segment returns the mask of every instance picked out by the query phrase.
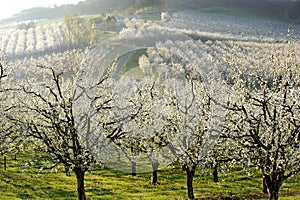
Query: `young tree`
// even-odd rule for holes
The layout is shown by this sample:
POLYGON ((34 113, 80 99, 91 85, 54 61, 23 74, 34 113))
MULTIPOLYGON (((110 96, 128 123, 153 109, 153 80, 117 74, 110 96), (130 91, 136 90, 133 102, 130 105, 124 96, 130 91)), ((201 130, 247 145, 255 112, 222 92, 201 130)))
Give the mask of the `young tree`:
POLYGON ((5 171, 7 167, 7 160, 6 158, 8 154, 14 153, 19 150, 20 145, 19 141, 20 141, 18 137, 15 136, 19 133, 17 133, 13 131, 13 125, 7 117, 8 113, 10 112, 12 108, 11 101, 13 98, 10 91, 14 88, 10 85, 13 81, 13 72, 14 66, 9 66, 4 59, 0 59, 0 100, 1 98, 0 105, 0 154, 3 155, 4 166, 3 167, 5 171))
POLYGON ((219 182, 219 169, 223 169, 221 170, 226 173, 230 171, 231 168, 235 167, 237 163, 241 163, 242 164, 246 163, 248 160, 247 154, 245 154, 243 149, 240 145, 235 142, 231 140, 221 133, 218 140, 217 141, 214 145, 212 149, 210 150, 205 158, 206 164, 207 162, 206 166, 212 170, 213 180, 215 183, 219 182))
POLYGON ((176 133, 171 141, 170 148, 177 158, 177 161, 182 165, 182 169, 186 172, 187 180, 187 190, 189 199, 195 199, 193 188, 193 179, 198 165, 206 163, 204 158, 217 140, 220 132, 218 122, 214 120, 219 119, 218 113, 216 112, 214 103, 211 99, 210 95, 212 95, 203 81, 191 78, 191 79, 188 78, 184 80, 174 80, 174 91, 171 104, 173 105, 173 110, 170 112, 174 113, 174 118, 172 119, 174 122, 176 133))
POLYGON ((141 134, 139 128, 143 128, 133 122, 138 121, 141 116, 140 113, 143 107, 148 105, 143 105, 144 95, 142 90, 136 80, 124 77, 120 80, 119 80, 115 89, 114 108, 114 112, 110 113, 112 114, 111 118, 115 119, 113 118, 120 119, 118 124, 110 124, 106 126, 114 129, 117 131, 113 131, 112 134, 107 135, 121 150, 124 154, 126 158, 130 161, 131 165, 132 172, 132 176, 135 176, 137 172, 137 161, 140 157, 142 152, 142 146, 141 142, 145 135, 141 134), (132 116, 128 118, 127 116, 132 116))
POLYGON ((220 111, 215 101, 222 102, 222 98, 225 98, 226 89, 219 84, 220 74, 214 65, 212 56, 208 53, 207 48, 202 42, 186 41, 168 41, 164 43, 157 43, 155 47, 147 49, 148 55, 140 57, 139 61, 140 67, 145 74, 152 74, 162 81, 167 92, 164 94, 168 100, 169 109, 167 109, 168 123, 170 127, 168 132, 173 132, 172 139, 168 141, 170 149, 177 158, 187 175, 187 181, 188 197, 194 199, 193 189, 192 185, 193 177, 199 164, 204 162, 204 157, 217 139, 221 129, 220 123, 222 117, 227 112, 218 112, 220 111), (203 56, 199 57, 200 53, 203 56))
MULTIPOLYGON (((130 120, 124 121, 120 124, 120 131, 118 135, 119 137, 115 137, 116 135, 110 136, 114 141, 125 153, 130 159, 133 165, 133 169, 135 169, 137 158, 141 156, 140 154, 147 155, 151 163, 153 171, 153 178, 152 183, 157 184, 158 177, 157 176, 157 171, 160 164, 171 162, 170 155, 167 159, 168 150, 167 152, 165 147, 168 145, 169 138, 171 133, 166 110, 167 110, 168 104, 167 100, 164 95, 165 95, 164 86, 159 82, 154 81, 154 79, 147 77, 143 78, 143 80, 136 80, 124 77, 118 82, 118 90, 120 92, 118 96, 121 100, 117 99, 117 103, 121 103, 115 113, 116 118, 121 118, 124 116, 128 115, 128 112, 132 112, 131 116, 134 116, 130 120)), ((131 174, 136 174, 133 170, 131 174)))
POLYGON ((232 139, 240 145, 244 147, 244 151, 248 156, 248 161, 257 166, 262 172, 269 195, 269 200, 277 200, 280 188, 285 180, 294 175, 300 172, 300 88, 300 71, 299 64, 293 51, 292 45, 288 44, 287 46, 281 46, 277 52, 273 52, 269 62, 265 62, 263 68, 244 66, 242 60, 238 60, 233 57, 228 63, 230 67, 228 75, 229 82, 228 87, 231 87, 230 97, 228 106, 229 110, 227 118, 228 122, 226 129, 227 137, 232 139))
POLYGON ((86 199, 84 183, 85 172, 91 168, 97 159, 101 161, 99 157, 103 155, 108 147, 110 142, 103 133, 103 124, 106 123, 107 110, 111 108, 110 104, 112 99, 110 81, 108 73, 102 73, 98 68, 94 68, 89 65, 84 54, 78 54, 79 58, 74 57, 74 66, 67 66, 74 69, 73 74, 69 71, 65 74, 62 66, 52 66, 50 67, 41 65, 35 66, 31 66, 19 81, 18 99, 14 99, 15 103, 15 108, 14 113, 18 113, 18 115, 11 115, 10 118, 21 131, 23 136, 34 140, 38 144, 37 148, 41 151, 46 152, 53 161, 62 164, 68 168, 72 169, 76 176, 77 184, 78 199, 82 200, 86 199))

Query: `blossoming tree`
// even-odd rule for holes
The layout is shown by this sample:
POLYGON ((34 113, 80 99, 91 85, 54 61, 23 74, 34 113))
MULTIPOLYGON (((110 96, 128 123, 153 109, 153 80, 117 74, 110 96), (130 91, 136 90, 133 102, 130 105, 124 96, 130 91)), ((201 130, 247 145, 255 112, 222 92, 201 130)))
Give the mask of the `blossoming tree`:
POLYGON ((229 112, 227 117, 228 125, 226 128, 227 136, 243 146, 250 162, 261 170, 267 190, 269 194, 269 199, 274 200, 278 199, 278 193, 284 181, 290 177, 300 172, 300 92, 299 88, 300 84, 300 69, 291 44, 286 45, 282 45, 275 51, 271 52, 272 54, 262 67, 251 67, 243 65, 243 61, 233 56, 228 62, 230 70, 228 79, 230 83, 227 87, 231 87, 230 97, 228 106, 229 112))
POLYGON ((111 107, 112 94, 109 73, 101 71, 100 68, 94 68, 90 66, 85 52, 75 53, 73 60, 73 67, 73 72, 64 73, 64 66, 46 66, 44 65, 32 66, 28 69, 22 78, 18 80, 18 99, 15 99, 14 113, 18 113, 18 115, 11 115, 10 118, 21 131, 23 136, 34 141, 40 151, 47 153, 50 159, 54 162, 60 163, 69 168, 76 174, 77 184, 78 199, 82 200, 86 199, 84 183, 85 172, 91 168, 96 161, 101 162, 101 156, 106 156, 105 153, 109 146, 110 142, 103 133, 103 125, 106 121, 107 113, 111 107))

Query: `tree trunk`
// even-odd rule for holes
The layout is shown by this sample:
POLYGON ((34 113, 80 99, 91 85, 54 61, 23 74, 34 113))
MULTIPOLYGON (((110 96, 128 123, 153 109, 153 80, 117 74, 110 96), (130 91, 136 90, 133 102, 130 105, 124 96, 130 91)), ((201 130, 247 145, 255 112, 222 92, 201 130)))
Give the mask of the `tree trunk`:
POLYGON ((69 166, 65 165, 65 172, 66 176, 71 176, 70 171, 70 170, 69 166))
POLYGON ((268 194, 268 188, 266 183, 265 176, 263 176, 262 185, 262 191, 264 194, 268 194))
POLYGON ((136 176, 137 172, 136 174, 136 162, 135 161, 131 161, 132 169, 132 176, 136 176))
POLYGON ((76 175, 77 182, 77 186, 78 200, 86 200, 85 192, 84 179, 85 171, 84 171, 79 167, 80 168, 75 168, 74 171, 76 175))
POLYGON ((269 191, 269 200, 278 200, 279 196, 278 197, 279 190, 271 190, 273 191, 269 191))
POLYGON ((269 196, 269 200, 278 200, 279 196, 278 197, 279 191, 279 190, 283 182, 284 172, 274 172, 270 174, 272 175, 264 174, 265 180, 265 182, 267 186, 269 196))
POLYGON ((213 175, 213 181, 216 183, 218 183, 218 164, 214 164, 216 165, 213 165, 212 171, 213 175))
POLYGON ((158 182, 158 174, 157 173, 159 165, 160 165, 159 162, 155 161, 157 162, 152 162, 152 166, 153 172, 152 171, 153 175, 152 180, 152 184, 157 184, 158 182))
POLYGON ((194 164, 191 168, 187 166, 184 166, 184 170, 186 171, 187 179, 187 187, 188 197, 190 200, 194 200, 195 199, 193 189, 193 178, 195 173, 196 167, 194 164))

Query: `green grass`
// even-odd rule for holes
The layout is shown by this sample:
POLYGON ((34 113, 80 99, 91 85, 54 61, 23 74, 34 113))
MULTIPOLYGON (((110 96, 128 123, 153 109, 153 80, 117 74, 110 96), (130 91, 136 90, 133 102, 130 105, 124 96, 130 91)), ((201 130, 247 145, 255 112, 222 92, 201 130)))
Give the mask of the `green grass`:
MULTIPOLYGON (((135 178, 128 173, 123 172, 110 168, 98 168, 86 174, 85 184, 87 199, 102 199, 106 200, 121 199, 144 199, 148 200, 155 199, 186 199, 185 173, 178 167, 166 167, 159 171, 159 185, 151 185, 151 173, 138 174, 135 178)), ((8 163, 7 170, 0 169, 0 200, 28 199, 76 199, 76 181, 74 173, 71 177, 66 177, 62 168, 56 172, 55 171, 45 170, 40 173, 38 172, 41 164, 40 162, 24 171, 24 165, 26 160, 35 159, 27 155, 22 154, 17 156, 17 160, 8 157, 8 163)), ((204 199, 221 197, 243 197, 246 199, 267 199, 266 195, 262 194, 261 189, 261 176, 255 169, 251 169, 249 173, 237 168, 232 170, 228 175, 220 174, 220 183, 213 183, 209 170, 197 171, 194 180, 194 191, 196 197, 204 199)), ((300 186, 299 175, 285 182, 281 189, 280 197, 285 200, 300 199, 300 186)), ((4 165, 1 160, 1 167, 4 165)))
POLYGON ((97 43, 99 43, 106 39, 115 35, 116 35, 116 32, 114 31, 108 31, 100 30, 96 30, 96 37, 97 43))
POLYGON ((123 72, 128 75, 133 75, 133 76, 138 78, 140 77, 144 77, 144 75, 143 73, 138 66, 139 66, 139 57, 141 57, 143 55, 147 55, 147 48, 142 48, 137 50, 132 54, 131 54, 126 63, 124 67, 124 68, 123 72))
POLYGON ((147 48, 140 48, 142 49, 138 49, 132 52, 128 52, 118 57, 115 64, 117 66, 121 65, 119 64, 125 61, 123 68, 121 72, 121 76, 125 75, 137 78, 142 78, 145 76, 144 74, 139 67, 139 57, 141 57, 143 55, 147 55, 147 48))
MULTIPOLYGON (((123 71, 126 72, 130 71, 130 70, 139 66, 139 57, 141 57, 143 55, 147 55, 147 48, 136 49, 133 53, 131 53, 126 62, 124 66, 123 71)), ((129 53, 127 53, 123 55, 118 58, 119 62, 129 53)))

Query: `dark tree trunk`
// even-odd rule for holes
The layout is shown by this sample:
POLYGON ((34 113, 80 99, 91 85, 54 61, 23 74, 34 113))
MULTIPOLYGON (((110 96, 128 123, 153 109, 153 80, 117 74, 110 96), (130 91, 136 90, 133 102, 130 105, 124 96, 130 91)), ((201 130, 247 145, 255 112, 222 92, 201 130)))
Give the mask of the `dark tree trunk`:
POLYGON ((265 174, 264 173, 265 181, 265 182, 267 186, 269 196, 269 200, 278 200, 279 196, 279 191, 281 186, 283 182, 284 172, 272 172, 271 175, 265 174))
POLYGON ((80 168, 75 168, 74 171, 76 175, 77 182, 77 186, 78 200, 86 200, 85 192, 84 179, 85 171, 84 171, 79 167, 80 168))
POLYGON ((218 183, 218 164, 214 164, 216 165, 213 165, 212 171, 213 175, 213 181, 216 183, 218 183))
POLYGON ((264 194, 268 194, 268 188, 266 183, 265 176, 263 176, 262 185, 262 191, 264 194))
POLYGON ((194 164, 191 168, 188 166, 184 166, 184 170, 186 171, 187 179, 187 189, 188 197, 190 200, 194 200, 195 199, 193 189, 193 178, 195 174, 196 167, 194 164))
POLYGON ((4 156, 4 170, 8 169, 7 168, 7 159, 5 155, 4 156))
POLYGON ((65 172, 66 176, 71 176, 70 172, 70 168, 69 167, 65 165, 65 172))
POLYGON ((132 176, 136 176, 137 172, 136 174, 136 162, 135 161, 131 161, 132 169, 132 176))
POLYGON ((160 164, 158 163, 160 162, 152 162, 152 168, 153 172, 152 173, 153 175, 152 180, 152 184, 157 184, 158 182, 158 168, 160 164))
POLYGON ((279 196, 278 197, 279 190, 272 190, 271 192, 270 190, 269 196, 269 200, 278 200, 279 196))

